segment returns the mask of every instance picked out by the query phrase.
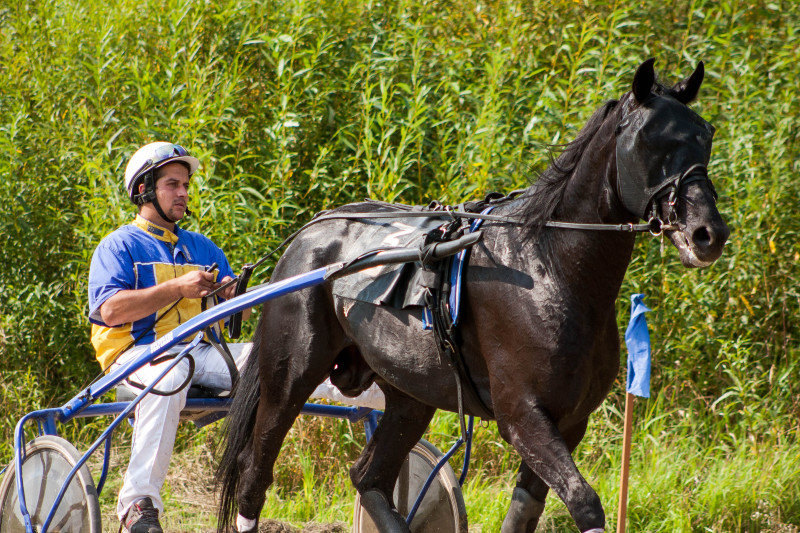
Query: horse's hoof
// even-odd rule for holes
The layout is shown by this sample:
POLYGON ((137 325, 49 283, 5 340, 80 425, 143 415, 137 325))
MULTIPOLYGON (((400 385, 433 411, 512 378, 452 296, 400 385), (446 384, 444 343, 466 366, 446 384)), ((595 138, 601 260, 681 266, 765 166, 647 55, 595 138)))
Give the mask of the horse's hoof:
POLYGON ((502 525, 501 529, 501 533, 533 533, 537 526, 538 520, 544 509, 545 504, 532 497, 529 492, 517 486, 513 491, 510 506, 502 525))
POLYGON ((360 503, 372 519, 378 531, 385 533, 408 533, 410 530, 402 516, 391 508, 388 500, 384 494, 376 489, 370 489, 360 495, 360 503))

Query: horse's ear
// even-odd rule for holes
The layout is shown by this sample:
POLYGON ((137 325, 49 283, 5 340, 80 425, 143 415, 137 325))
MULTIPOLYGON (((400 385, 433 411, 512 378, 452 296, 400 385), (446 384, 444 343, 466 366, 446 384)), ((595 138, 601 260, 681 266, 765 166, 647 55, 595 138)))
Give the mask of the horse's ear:
POLYGON ((637 69, 633 79, 632 88, 632 92, 637 102, 643 102, 650 94, 655 81, 654 58, 650 58, 643 62, 637 69))
POLYGON ((695 70, 689 77, 677 83, 669 92, 678 100, 684 104, 688 104, 696 98, 704 77, 704 63, 700 61, 695 70))

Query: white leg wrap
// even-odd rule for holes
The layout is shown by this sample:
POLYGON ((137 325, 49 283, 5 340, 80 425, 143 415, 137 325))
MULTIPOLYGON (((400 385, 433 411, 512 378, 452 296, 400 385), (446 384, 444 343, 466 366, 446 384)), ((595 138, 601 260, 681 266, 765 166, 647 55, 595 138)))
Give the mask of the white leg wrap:
POLYGON ((237 527, 237 532, 245 532, 252 531, 256 528, 257 520, 248 519, 239 514, 236 521, 237 527))
POLYGON ((603 533, 606 531, 602 528, 593 528, 584 532, 582 533, 603 533))

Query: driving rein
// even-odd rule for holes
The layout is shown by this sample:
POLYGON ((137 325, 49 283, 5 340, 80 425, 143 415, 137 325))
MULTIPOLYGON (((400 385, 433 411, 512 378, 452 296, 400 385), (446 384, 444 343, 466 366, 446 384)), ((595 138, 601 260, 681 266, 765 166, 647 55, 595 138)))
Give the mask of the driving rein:
MULTIPOLYGON (((678 193, 682 185, 701 180, 706 180, 716 200, 717 194, 708 175, 706 165, 695 164, 679 175, 665 180, 663 185, 650 199, 651 215, 647 222, 638 224, 630 223, 617 224, 595 223, 583 223, 556 221, 545 221, 544 227, 592 231, 613 231, 635 233, 649 232, 654 236, 660 236, 663 232, 677 229, 677 209, 678 193), (656 200, 664 196, 669 193, 668 204, 667 223, 658 216, 656 200)), ((331 213, 323 211, 287 239, 279 248, 309 226, 326 220, 337 219, 372 219, 425 218, 476 219, 516 224, 521 224, 520 220, 512 217, 459 210, 435 202, 436 208, 424 210, 399 210, 388 212, 344 213, 331 213)), ((512 191, 508 196, 497 197, 485 202, 495 204, 522 197, 524 190, 512 191)), ((397 203, 384 205, 397 207, 397 203)), ((383 202, 374 202, 379 205, 383 202)), ((491 194, 486 198, 491 198, 491 194)))
MULTIPOLYGON (((462 204, 455 209, 437 202, 432 203, 433 208, 424 209, 413 209, 401 204, 391 204, 370 200, 366 201, 397 208, 389 212, 364 212, 342 213, 323 211, 288 237, 274 249, 252 264, 245 264, 241 275, 223 284, 208 296, 215 295, 233 284, 237 285, 235 295, 243 294, 246 290, 252 272, 290 242, 301 232, 311 226, 324 221, 338 219, 361 220, 378 219, 433 218, 437 217, 453 221, 457 219, 473 219, 515 224, 522 224, 518 218, 462 210, 466 204, 462 204)), ((706 180, 715 198, 717 194, 708 175, 706 165, 695 164, 679 175, 666 179, 662 187, 652 195, 650 202, 651 215, 646 223, 629 223, 617 224, 546 221, 544 227, 589 231, 612 231, 630 233, 641 233, 648 232, 655 236, 661 236, 663 232, 677 229, 677 211, 678 193, 682 185, 701 180, 706 180), (658 216, 656 200, 665 195, 669 194, 668 203, 667 223, 658 216)), ((497 193, 490 193, 483 202, 474 202, 480 205, 497 204, 521 197, 525 190, 516 190, 504 196, 497 193)), ((241 313, 231 316, 229 324, 229 333, 232 338, 237 338, 241 330, 241 313)))

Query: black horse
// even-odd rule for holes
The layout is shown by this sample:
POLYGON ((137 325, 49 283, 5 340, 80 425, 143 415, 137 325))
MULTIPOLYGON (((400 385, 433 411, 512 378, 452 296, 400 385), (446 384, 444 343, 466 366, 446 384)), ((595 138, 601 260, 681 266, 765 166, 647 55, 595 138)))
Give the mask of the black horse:
MULTIPOLYGON (((563 500, 581 532, 605 530, 605 514, 598 495, 580 474, 570 455, 585 434, 589 416, 608 394, 621 365, 615 302, 634 247, 634 233, 547 227, 548 220, 582 223, 629 224, 654 218, 668 222, 664 228, 686 267, 705 267, 720 257, 729 232, 716 207, 716 193, 706 173, 714 128, 686 106, 696 97, 704 75, 702 62, 690 77, 669 88, 656 82, 652 58, 636 69, 631 91, 597 110, 576 138, 526 193, 492 211, 524 223, 485 222, 483 241, 472 249, 466 271, 460 332, 462 353, 482 403, 492 411, 502 437, 519 452, 522 462, 503 532, 533 532, 543 510, 546 493, 550 488, 563 500)), ((403 460, 426 429, 436 409, 457 410, 456 384, 448 362, 439 358, 433 334, 419 327, 419 318, 411 312, 340 298, 327 283, 266 302, 255 339, 254 356, 243 372, 229 418, 231 422, 218 474, 223 489, 218 526, 227 530, 238 505, 238 530, 254 532, 281 444, 309 395, 328 375, 347 394, 354 395, 375 381, 386 395, 386 409, 378 428, 349 473, 363 504, 381 531, 408 532, 406 523, 389 502, 403 460)), ((302 231, 275 267, 274 281, 352 257, 351 245, 367 225, 363 221, 329 220, 302 231)), ((481 413, 474 401, 466 403, 466 412, 481 413)))

